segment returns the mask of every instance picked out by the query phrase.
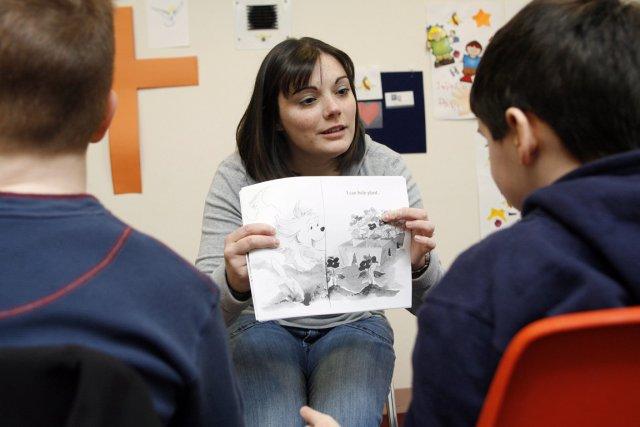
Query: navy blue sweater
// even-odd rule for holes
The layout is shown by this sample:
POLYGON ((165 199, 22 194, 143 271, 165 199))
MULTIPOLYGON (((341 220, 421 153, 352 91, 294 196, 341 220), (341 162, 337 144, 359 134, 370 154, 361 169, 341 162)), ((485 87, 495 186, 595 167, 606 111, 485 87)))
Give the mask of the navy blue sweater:
POLYGON ((0 193, 0 347, 16 347, 71 344, 83 345, 114 356, 136 368, 149 385, 154 405, 165 423, 173 422, 182 425, 242 425, 240 400, 227 349, 227 339, 220 313, 218 291, 211 281, 159 242, 128 227, 113 216, 92 196, 29 196, 0 193))
POLYGON ((442 425, 474 425, 498 363, 508 343, 521 328, 537 319, 571 312, 639 304, 640 298, 640 150, 590 162, 547 187, 537 190, 526 199, 520 222, 483 240, 459 256, 440 283, 427 298, 419 313, 419 330, 413 356, 413 399, 405 426, 442 425))

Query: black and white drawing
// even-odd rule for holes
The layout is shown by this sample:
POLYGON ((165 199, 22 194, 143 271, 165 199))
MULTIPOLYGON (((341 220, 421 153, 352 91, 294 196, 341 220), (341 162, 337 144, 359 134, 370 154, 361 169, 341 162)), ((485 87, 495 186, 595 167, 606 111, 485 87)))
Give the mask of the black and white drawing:
POLYGON ((263 320, 401 307, 409 307, 411 298, 410 265, 405 232, 394 225, 385 223, 381 218, 384 211, 408 205, 405 179, 400 177, 298 177, 271 181, 243 188, 240 194, 244 223, 264 222, 273 225, 280 243, 279 248, 251 251, 248 259, 253 301, 257 320, 263 320))
POLYGON ((327 280, 330 285, 328 290, 330 298, 339 299, 361 300, 383 296, 394 296, 399 292, 401 284, 396 282, 396 278, 392 269, 396 262, 406 251, 404 247, 404 232, 393 225, 385 223, 381 218, 383 211, 372 207, 356 214, 352 214, 349 223, 351 238, 337 247, 337 254, 329 254, 327 261, 327 280))

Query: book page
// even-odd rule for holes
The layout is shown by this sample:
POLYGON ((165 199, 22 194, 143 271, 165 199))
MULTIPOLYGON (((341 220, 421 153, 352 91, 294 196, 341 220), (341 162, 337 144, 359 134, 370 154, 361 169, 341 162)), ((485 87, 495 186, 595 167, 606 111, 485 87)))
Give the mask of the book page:
POLYGON ((253 250, 248 257, 251 287, 256 317, 260 321, 286 318, 407 307, 411 305, 411 284, 410 261, 408 251, 411 236, 400 228, 382 221, 381 216, 385 211, 409 206, 404 177, 298 177, 270 181, 243 188, 240 195, 244 224, 260 222, 274 226, 280 243, 278 249, 253 250))

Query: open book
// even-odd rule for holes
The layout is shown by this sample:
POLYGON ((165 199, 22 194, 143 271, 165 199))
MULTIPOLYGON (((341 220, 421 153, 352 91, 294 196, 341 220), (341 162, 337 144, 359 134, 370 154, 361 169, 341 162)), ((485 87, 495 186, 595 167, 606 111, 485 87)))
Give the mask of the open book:
POLYGON ((248 268, 256 318, 261 321, 286 318, 407 307, 411 306, 410 234, 395 225, 383 222, 380 217, 386 211, 408 206, 408 200, 405 177, 299 177, 274 180, 242 188, 240 195, 243 223, 266 223, 275 227, 280 246, 276 249, 255 250, 248 254, 248 268))

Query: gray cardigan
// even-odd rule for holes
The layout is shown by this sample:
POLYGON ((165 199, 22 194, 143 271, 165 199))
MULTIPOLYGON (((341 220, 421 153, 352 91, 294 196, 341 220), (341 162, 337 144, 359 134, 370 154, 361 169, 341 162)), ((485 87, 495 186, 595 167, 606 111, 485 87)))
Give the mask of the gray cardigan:
MULTIPOLYGON (((241 312, 252 312, 251 299, 239 302, 230 292, 226 278, 223 251, 226 236, 242 225, 239 195, 240 188, 256 183, 247 174, 239 154, 235 152, 221 163, 214 177, 205 202, 200 248, 195 267, 212 277, 221 290, 221 305, 226 324, 232 323, 241 312)), ((359 163, 352 166, 345 175, 358 176, 402 176, 406 178, 410 207, 422 207, 420 192, 401 156, 386 146, 376 143, 367 136, 365 155, 359 163)), ((327 328, 369 317, 373 312, 362 312, 280 320, 280 324, 310 329, 327 328)), ((413 280, 413 298, 411 312, 416 311, 422 301, 427 290, 437 283, 444 273, 435 252, 432 251, 430 264, 426 271, 419 277, 413 280)))

